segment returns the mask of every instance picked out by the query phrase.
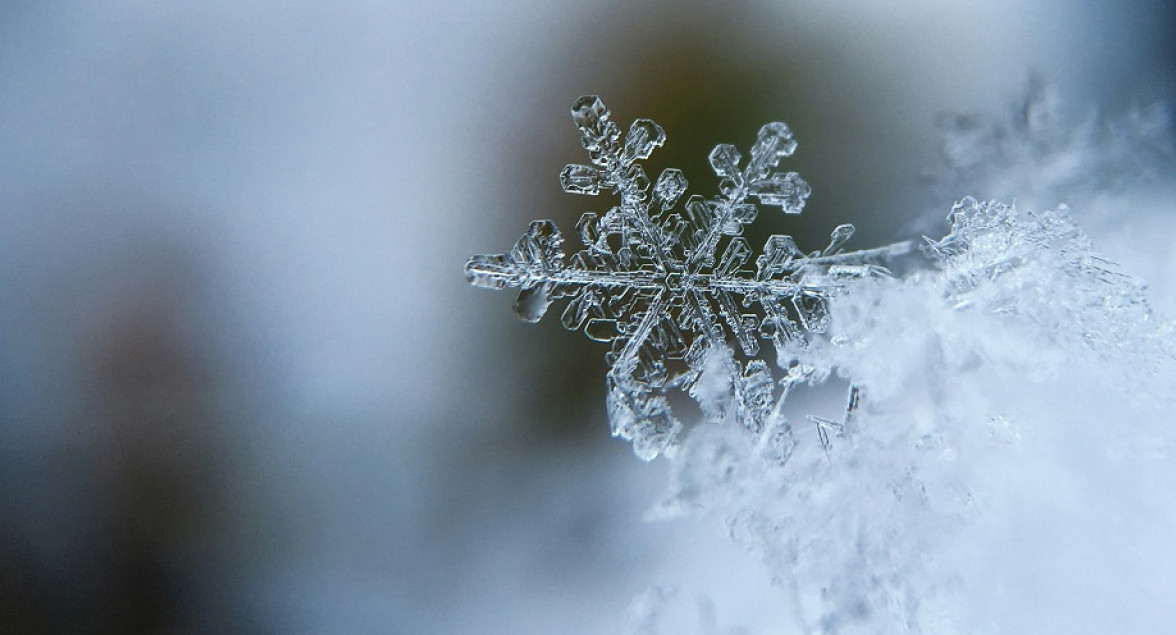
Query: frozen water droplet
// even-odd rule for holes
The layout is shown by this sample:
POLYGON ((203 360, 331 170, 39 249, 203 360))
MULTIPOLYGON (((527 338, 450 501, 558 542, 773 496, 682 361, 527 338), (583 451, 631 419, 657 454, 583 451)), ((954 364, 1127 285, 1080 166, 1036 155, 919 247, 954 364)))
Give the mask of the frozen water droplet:
POLYGON ((538 322, 546 312, 551 303, 550 284, 541 284, 521 290, 514 304, 514 309, 517 316, 527 322, 538 322))

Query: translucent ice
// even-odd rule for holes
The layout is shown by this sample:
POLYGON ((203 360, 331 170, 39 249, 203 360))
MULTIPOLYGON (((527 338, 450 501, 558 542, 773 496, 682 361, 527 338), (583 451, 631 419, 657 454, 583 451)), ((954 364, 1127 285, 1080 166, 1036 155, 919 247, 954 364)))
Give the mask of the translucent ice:
MULTIPOLYGON (((824 247, 805 252, 788 234, 770 235, 759 254, 742 234, 746 225, 764 217, 761 205, 799 213, 811 191, 803 179, 776 166, 797 148, 791 131, 781 123, 764 125, 749 152, 721 143, 708 158, 720 181, 718 196, 689 195, 683 173, 665 169, 652 184, 639 162, 665 140, 661 127, 642 119, 623 134, 600 99, 586 96, 572 110, 589 162, 566 167, 560 179, 568 193, 614 195, 619 203, 582 216, 575 229, 583 248, 565 257, 559 231, 551 221, 536 221, 508 254, 474 256, 465 273, 477 287, 520 289, 515 311, 525 320, 538 320, 552 303, 562 302, 561 324, 608 345, 607 404, 613 435, 630 440, 639 457, 669 456, 670 487, 652 515, 697 514, 721 518, 732 538, 760 557, 774 582, 786 588, 796 633, 908 633, 1039 632, 1024 624, 1062 624, 1094 632, 1166 632, 1138 627, 1140 615, 1169 605, 1160 590, 1173 587, 1171 492, 1176 472, 1162 465, 1176 445, 1171 413, 1176 404, 1176 325, 1151 313, 1142 284, 1096 253, 1065 207, 1033 214, 1013 206, 967 198, 951 207, 948 235, 924 244, 925 260, 897 279, 881 264, 912 251, 909 242, 845 252, 854 227, 837 225, 824 247), (687 429, 672 408, 678 392, 690 396, 702 412, 687 429), (1041 579, 1079 599, 1042 608, 1041 579), (848 396, 827 400, 821 384, 843 381, 848 396), (1097 575, 1069 581, 1092 561, 1097 575), (792 412, 802 392, 812 414, 792 412), (767 343, 776 351, 775 367, 762 358, 767 343)), ((1049 112, 1035 105, 1025 116, 1030 139, 1053 137, 1049 112)), ((989 161, 977 148, 959 147, 959 161, 989 161)))
MULTIPOLYGON (((767 425, 776 386, 769 365, 756 358, 762 339, 775 344, 779 358, 788 357, 785 348, 804 344, 827 325, 827 303, 850 281, 887 272, 877 261, 906 252, 906 243, 864 252, 839 252, 852 233, 852 225, 837 226, 827 247, 806 256, 788 235, 772 236, 752 271, 753 251, 741 234, 760 214, 752 198, 790 214, 800 213, 811 190, 798 173, 775 171, 780 160, 794 153, 797 144, 791 130, 781 122, 762 126, 746 160, 733 144, 718 144, 709 156, 712 169, 722 179, 719 197, 690 196, 679 213, 672 213, 689 185, 681 170, 665 169, 652 184, 639 163, 665 142, 665 131, 650 119, 637 119, 623 136, 600 98, 588 95, 576 101, 571 113, 591 163, 566 165, 559 182, 568 193, 587 195, 613 192, 621 202, 602 215, 587 212, 575 226, 584 248, 566 260, 560 233, 551 221, 536 221, 508 254, 475 256, 465 266, 469 282, 486 288, 520 288, 515 310, 521 319, 537 322, 555 299, 567 299, 560 322, 596 341, 609 343, 608 406, 613 434, 632 441, 637 454, 649 460, 673 445, 682 426, 669 405, 667 394, 678 389, 696 397, 706 412, 719 402, 696 387, 710 351, 725 349, 728 337, 734 339, 747 361, 728 356, 719 366, 736 407, 731 412, 744 428, 757 433, 770 427, 778 437, 780 427, 767 425)), ((773 454, 784 455, 777 438, 773 454)))

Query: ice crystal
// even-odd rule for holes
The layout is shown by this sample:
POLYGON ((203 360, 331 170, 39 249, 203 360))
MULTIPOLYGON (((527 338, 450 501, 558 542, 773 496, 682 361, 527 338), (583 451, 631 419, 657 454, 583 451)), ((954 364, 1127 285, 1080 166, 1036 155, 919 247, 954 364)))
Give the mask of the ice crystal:
POLYGON ((1037 213, 1019 211, 1016 206, 994 202, 981 202, 969 197, 956 203, 948 217, 952 231, 940 240, 926 239, 925 251, 941 264, 944 295, 956 308, 978 307, 1032 329, 1037 337, 1089 349, 1105 362, 1111 358, 1127 359, 1131 384, 1146 383, 1156 364, 1173 358, 1167 323, 1156 321, 1147 298, 1143 282, 1120 271, 1116 265, 1092 249, 1091 240, 1073 219, 1069 207, 1037 213))
MULTIPOLYGON (((948 235, 924 244, 925 261, 896 279, 880 263, 909 249, 907 242, 868 251, 841 251, 853 228, 837 227, 827 248, 805 254, 788 235, 772 236, 756 259, 741 232, 764 204, 798 214, 810 190, 797 174, 776 170, 779 160, 795 151, 795 140, 783 123, 764 126, 746 164, 735 146, 718 145, 709 158, 722 183, 717 197, 687 196, 683 173, 667 169, 652 183, 638 163, 665 140, 662 129, 641 119, 623 136, 599 100, 588 96, 572 109, 591 162, 566 167, 560 177, 567 191, 583 194, 615 193, 621 202, 602 216, 588 213, 577 224, 583 249, 567 260, 559 231, 551 221, 537 221, 509 254, 473 257, 466 267, 470 281, 480 286, 521 289, 515 308, 521 318, 538 321, 556 299, 566 299, 564 325, 610 345, 609 408, 614 433, 632 440, 639 455, 648 459, 669 448, 669 488, 650 516, 698 515, 721 519, 731 537, 763 560, 773 581, 784 589, 796 633, 1033 632, 1048 620, 1075 631, 1097 622, 1100 631, 1149 632, 1146 613, 1130 603, 1171 580, 1172 489, 1176 476, 1168 459, 1176 445, 1171 413, 1176 404, 1176 325, 1151 312, 1143 284, 1100 255, 1064 206, 1048 212, 965 197, 950 208, 948 235), (834 375, 850 383, 841 418, 808 416, 811 428, 794 430, 784 403, 798 386, 821 383, 834 375), (1106 579, 1099 589, 1071 586, 1075 606, 1042 604, 1039 593, 1018 594, 1026 579, 1073 580, 1073 567, 1099 554, 1106 579), (682 391, 698 402, 704 421, 676 440, 682 426, 669 408, 670 391, 682 391), (776 370, 759 356, 765 340, 777 349, 776 370)), ((1063 133, 1042 104, 1030 102, 1023 127, 995 136, 1002 148, 1038 152, 1021 177, 1060 193, 1091 172, 1092 199, 1125 182, 1138 155, 1100 136, 1063 133), (1056 156, 1087 156, 1073 175, 1056 156)), ((652 591, 636 599, 629 614, 632 628, 654 628, 677 595, 652 591)), ((950 149, 959 165, 1003 175, 1004 165, 990 154, 977 157, 992 139, 950 149)), ((1132 148, 1154 127, 1141 118, 1132 148)), ((787 629, 782 619, 768 633, 787 629)))
MULTIPOLYGON (((564 191, 588 196, 610 191, 620 202, 602 215, 585 213, 576 226, 583 248, 565 260, 562 235, 552 220, 534 221, 508 254, 473 256, 464 267, 468 281, 483 288, 520 288, 514 307, 518 317, 535 323, 556 299, 568 300, 560 321, 568 330, 580 330, 593 340, 609 343, 608 410, 613 434, 632 441, 637 455, 649 460, 674 445, 682 426, 666 398, 671 391, 687 391, 712 422, 730 416, 755 433, 764 433, 773 404, 776 383, 768 364, 758 358, 761 339, 773 344, 786 367, 790 351, 805 347, 828 327, 828 301, 842 292, 850 281, 888 274, 881 261, 908 252, 909 242, 863 251, 842 251, 854 228, 847 224, 834 228, 828 246, 805 254, 790 235, 771 235, 751 267, 753 250, 741 233, 760 214, 758 205, 776 207, 786 214, 800 214, 811 189, 797 173, 776 169, 781 159, 792 155, 798 145, 789 126, 776 121, 760 129, 746 161, 735 145, 719 144, 709 155, 710 165, 720 179, 719 196, 708 198, 695 194, 684 198, 689 183, 680 169, 665 169, 652 183, 640 163, 665 142, 665 131, 651 119, 636 119, 624 135, 599 97, 585 95, 570 109, 590 163, 569 165, 559 174, 564 191), (736 359, 726 340, 733 339, 746 361, 736 359), (699 382, 707 367, 718 377, 718 381, 699 382)), ((828 374, 829 370, 790 366, 781 382, 784 388, 828 374)), ((823 435, 842 424, 815 419, 823 435)), ((851 393, 847 414, 856 406, 856 393, 851 393)))
MULTIPOLYGON (((1176 351, 1171 325, 1151 313, 1142 284, 1100 256, 1066 209, 1032 213, 1005 204, 964 199, 951 209, 947 236, 926 242, 927 265, 901 278, 861 280, 829 302, 830 320, 825 336, 794 355, 792 368, 831 369, 852 382, 848 416, 839 422, 810 416, 819 425, 810 438, 793 437, 775 404, 765 421, 783 436, 762 434, 752 446, 736 425, 705 425, 690 431, 671 464, 669 489, 652 516, 702 515, 723 521, 731 537, 761 559, 775 582, 787 591, 796 633, 1028 632, 1032 629, 986 627, 992 616, 969 614, 967 594, 978 596, 1007 570, 1024 571, 994 549, 976 560, 958 559, 957 552, 991 545, 991 518, 1020 520, 1035 509, 1017 507, 1028 490, 1048 501, 1068 478, 1121 483, 1132 501, 1168 501, 1148 493, 1147 478, 1172 483, 1171 470, 1156 461, 1176 448, 1169 414, 1176 403, 1176 351)), ((723 393, 731 353, 714 352, 698 386, 723 393)), ((1103 511, 1091 505, 1086 523, 1106 532, 1103 511)), ((1064 518, 1041 535, 1079 531, 1064 518)), ((1014 522, 1013 541, 1033 532, 1014 522)), ((726 394, 728 408, 739 407, 736 393, 726 394)), ((995 624, 1018 620, 1003 614, 995 624)))

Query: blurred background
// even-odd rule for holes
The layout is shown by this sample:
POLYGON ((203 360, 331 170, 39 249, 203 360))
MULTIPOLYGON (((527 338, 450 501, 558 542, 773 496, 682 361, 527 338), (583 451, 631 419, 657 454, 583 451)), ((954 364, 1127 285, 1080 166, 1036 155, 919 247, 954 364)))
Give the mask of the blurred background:
POLYGON ((642 115, 659 121, 670 139, 646 168, 682 167, 696 193, 716 191, 705 156, 718 141, 748 147, 762 122, 785 120, 801 142, 787 169, 801 171, 815 191, 801 218, 761 217, 752 244, 770 233, 791 233, 808 249, 822 244, 836 224, 854 222, 858 247, 912 236, 929 209, 949 209, 930 193, 924 175, 941 162, 935 124, 940 113, 1014 111, 1035 72, 1077 113, 1173 100, 1176 83, 1176 10, 1162 0, 1097 4, 1076 2, 760 2, 376 1, 40 2, 11 0, 0 5, 0 631, 15 633, 508 633, 617 632, 643 591, 672 588, 698 600, 699 628, 757 627, 750 615, 774 602, 764 571, 716 532, 687 522, 643 522, 662 485, 663 465, 641 463, 624 443, 609 438, 604 409, 604 349, 548 320, 533 326, 514 319, 510 296, 469 288, 461 273, 468 255, 506 252, 532 219, 552 217, 568 236, 582 211, 605 211, 612 201, 563 195, 556 174, 583 157, 567 109, 579 94, 600 93, 623 125, 642 115))

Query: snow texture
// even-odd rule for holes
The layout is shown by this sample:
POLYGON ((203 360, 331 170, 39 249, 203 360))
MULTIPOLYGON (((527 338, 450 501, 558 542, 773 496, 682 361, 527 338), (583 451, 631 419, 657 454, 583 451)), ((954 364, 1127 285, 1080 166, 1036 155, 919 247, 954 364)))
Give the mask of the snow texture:
MULTIPOLYGON (((704 515, 722 520, 733 538, 761 557, 775 583, 788 591, 796 633, 928 632, 932 633, 1033 632, 1034 619, 1060 625, 1059 614, 1069 614, 1073 632, 1084 632, 1083 620, 1103 620, 1106 629, 1156 616, 1148 575, 1172 584, 1170 550, 1153 537, 1156 516, 1170 520, 1175 507, 1162 494, 1176 482, 1166 460, 1175 439, 1169 414, 1176 403, 1176 351, 1171 323, 1153 317, 1138 281, 1119 273, 1095 252, 1065 209, 1032 215, 1002 204, 965 199, 952 208, 950 234, 925 246, 933 267, 900 279, 863 280, 831 302, 827 335, 794 353, 794 365, 834 370, 854 386, 855 414, 835 430, 844 440, 831 445, 823 434, 788 436, 788 462, 771 461, 759 441, 722 422, 697 425, 673 461, 671 486, 653 516, 704 515), (979 592, 990 583, 1001 589, 1025 587, 1025 576, 1065 576, 1024 553, 1040 570, 1018 570, 1006 554, 984 551, 987 544, 1032 545, 1042 532, 1103 546, 1107 563, 1124 557, 1119 540, 1144 535, 1158 565, 1142 567, 1133 551, 1125 562, 1100 568, 1116 592, 1083 599, 1087 611, 979 592), (998 533, 1013 531, 1001 524, 1047 517, 1041 531, 1018 529, 1011 540, 998 533), (1094 538, 1041 510, 1060 508, 1084 522, 1094 538), (1116 533, 1107 529, 1105 514, 1138 520, 1139 526, 1116 533), (1091 503, 1109 483, 1121 488, 1110 510, 1091 503), (985 603, 1005 611, 976 612, 985 603), (1074 479, 1094 485, 1085 492, 1074 479)), ((768 417, 771 429, 789 429, 786 416, 768 417)), ((1156 632, 1142 625, 1130 632, 1156 632)))
MULTIPOLYGON (((464 271, 473 285, 495 289, 520 288, 514 308, 520 319, 537 322, 555 299, 568 299, 560 321, 570 330, 582 330, 590 339, 609 343, 608 408, 613 434, 632 441, 637 454, 648 461, 675 445, 682 426, 666 395, 673 390, 687 391, 711 421, 730 416, 753 433, 764 433, 774 401, 775 380, 767 363, 757 358, 761 339, 773 343, 779 355, 807 346, 811 336, 826 330, 829 304, 852 281, 889 274, 879 262, 908 253, 911 244, 905 242, 866 251, 845 252, 841 248, 854 232, 853 225, 838 225, 825 249, 804 253, 790 235, 772 235, 750 268, 753 251, 741 232, 760 213, 753 201, 799 215, 811 189, 797 173, 776 170, 781 159, 792 155, 798 145, 788 125, 776 122, 762 126, 745 165, 735 145, 717 144, 708 159, 721 181, 717 198, 692 195, 675 211, 689 184, 680 169, 665 169, 652 184, 639 163, 665 142, 665 131, 651 119, 636 119, 624 136, 599 96, 584 96, 570 110, 591 163, 565 166, 559 177, 565 192, 588 195, 609 191, 620 197, 620 204, 602 215, 586 212, 576 225, 584 248, 565 261, 562 236, 552 220, 536 220, 508 254, 473 256, 464 271), (698 381, 705 368, 721 364, 725 383, 704 385, 698 381), (737 360, 727 346, 727 337, 733 338, 747 361, 737 360), (710 351, 724 351, 721 361, 707 360, 710 351)), ((788 366, 783 391, 796 384, 822 379, 830 369, 788 366)), ((778 438, 773 451, 786 459, 786 439, 778 438)), ((839 429, 840 423, 820 419, 821 430, 839 429)), ((851 394, 846 415, 851 416, 857 398, 851 394)), ((787 436, 783 431, 768 431, 768 436, 787 436)))
POLYGON ((1125 272, 1147 279, 1151 304, 1168 315, 1176 314, 1176 256, 1169 248, 1172 204, 1176 197, 1176 147, 1170 106, 1164 102, 1140 103, 1133 99, 1120 109, 1089 109, 1079 115, 1064 104, 1053 87, 1039 78, 1031 78, 1025 92, 1001 113, 944 114, 938 117, 940 164, 928 172, 928 201, 914 226, 914 233, 939 233, 944 209, 965 195, 981 200, 1015 201, 1019 208, 1041 210, 1065 204, 1077 211, 1082 226, 1095 237, 1103 254, 1120 264, 1125 272))
MULTIPOLYGON (((465 273, 475 285, 523 289, 515 308, 524 319, 538 320, 554 298, 569 297, 563 324, 610 344, 609 400, 614 434, 630 439, 644 459, 665 452, 672 473, 668 490, 650 517, 702 516, 718 519, 733 539, 758 556, 785 597, 771 632, 850 633, 1164 632, 1176 618, 1164 590, 1176 587, 1176 556, 1168 540, 1176 528, 1176 473, 1169 460, 1176 441, 1171 414, 1176 403, 1176 327, 1151 310, 1144 285, 1099 254, 1066 207, 1039 212, 967 197, 951 206, 946 237, 924 240, 922 265, 897 279, 878 263, 913 250, 905 243, 868 251, 840 252, 851 229, 839 226, 825 250, 804 254, 788 236, 772 236, 750 271, 750 250, 738 232, 757 215, 749 197, 798 213, 808 190, 798 176, 773 170, 796 146, 784 124, 765 125, 744 169, 733 146, 717 145, 710 162, 723 181, 718 199, 689 198, 685 216, 670 212, 687 185, 680 172, 667 169, 651 188, 637 163, 665 138, 650 120, 636 121, 623 143, 600 100, 584 97, 573 111, 593 164, 564 168, 564 189, 579 193, 617 192, 622 202, 601 218, 589 213, 579 223, 585 248, 565 264, 559 232, 550 221, 537 221, 509 254, 471 258, 465 273), (847 384, 846 408, 838 419, 799 414, 790 395, 847 384), (670 389, 685 390, 702 408, 702 420, 684 435, 665 398, 670 389), (757 354, 760 338, 775 344, 779 379, 757 354)), ((658 632, 677 594, 659 591, 636 598, 626 621, 630 632, 658 632)))
POLYGON ((921 221, 922 231, 938 231, 944 205, 968 194, 979 199, 1016 200, 1022 207, 1042 209, 1064 202, 1083 211, 1086 216, 1123 211, 1117 197, 1125 193, 1138 196, 1141 188, 1170 187, 1176 164, 1169 107, 1161 101, 1105 114, 1092 111, 1078 118, 1066 111, 1054 87, 1037 77, 1031 78, 1023 95, 1000 115, 950 113, 938 117, 940 166, 928 175, 933 202, 921 221))

